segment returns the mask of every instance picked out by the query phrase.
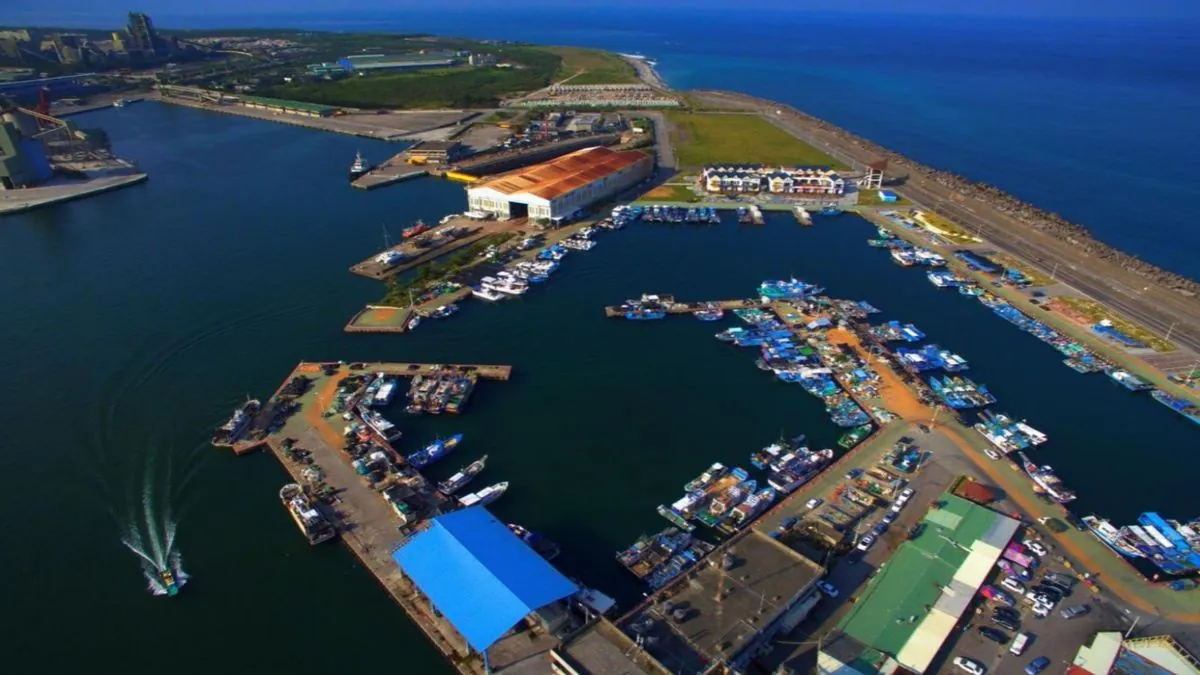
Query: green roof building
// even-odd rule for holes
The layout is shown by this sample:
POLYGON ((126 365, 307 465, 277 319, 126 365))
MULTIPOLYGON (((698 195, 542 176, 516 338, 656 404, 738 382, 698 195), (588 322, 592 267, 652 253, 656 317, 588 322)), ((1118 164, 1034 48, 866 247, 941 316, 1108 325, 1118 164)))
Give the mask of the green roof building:
POLYGON ((918 537, 903 544, 879 570, 819 653, 818 670, 823 674, 851 675, 896 672, 900 669, 923 674, 961 618, 1019 527, 1018 521, 951 494, 942 494, 923 518, 924 528, 918 537))

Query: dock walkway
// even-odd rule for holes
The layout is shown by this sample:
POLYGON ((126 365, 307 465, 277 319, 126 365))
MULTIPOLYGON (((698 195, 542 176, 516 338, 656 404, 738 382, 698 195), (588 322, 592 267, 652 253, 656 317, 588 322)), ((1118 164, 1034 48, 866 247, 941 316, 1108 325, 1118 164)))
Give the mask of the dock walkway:
MULTIPOLYGON (((719 300, 703 302, 679 302, 668 296, 660 296, 664 301, 661 308, 669 314, 687 314, 700 309, 715 307, 725 310, 730 310, 742 308, 762 308, 767 307, 758 299, 719 300)), ((620 306, 606 306, 605 311, 606 316, 610 318, 622 318, 626 311, 620 306)))

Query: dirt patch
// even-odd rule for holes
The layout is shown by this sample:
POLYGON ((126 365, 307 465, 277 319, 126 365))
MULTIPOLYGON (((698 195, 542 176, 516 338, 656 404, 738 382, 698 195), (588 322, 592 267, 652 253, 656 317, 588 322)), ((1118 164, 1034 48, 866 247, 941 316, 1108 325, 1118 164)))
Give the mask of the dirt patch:
POLYGON ((1054 298, 1045 303, 1050 308, 1062 316, 1082 325, 1089 325, 1093 322, 1091 318, 1084 313, 1072 307, 1058 298, 1054 298))
POLYGON ((377 322, 382 323, 387 322, 392 319, 394 315, 399 311, 395 308, 382 308, 380 309, 373 309, 366 313, 363 318, 371 322, 377 322))
POLYGON ((889 366, 871 357, 862 346, 857 336, 845 330, 834 328, 826 332, 830 343, 849 345, 857 352, 858 356, 870 364, 880 377, 878 388, 879 397, 883 400, 885 407, 903 419, 910 421, 929 421, 933 416, 933 411, 921 402, 914 393, 889 366))

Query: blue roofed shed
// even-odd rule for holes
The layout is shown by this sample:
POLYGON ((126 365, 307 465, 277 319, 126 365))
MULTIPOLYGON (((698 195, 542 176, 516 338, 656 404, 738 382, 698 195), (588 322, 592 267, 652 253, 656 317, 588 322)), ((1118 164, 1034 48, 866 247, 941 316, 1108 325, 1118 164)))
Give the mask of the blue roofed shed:
POLYGON ((475 650, 482 653, 522 619, 536 610, 575 593, 579 589, 542 558, 483 507, 473 507, 435 518, 427 529, 419 533, 392 554, 395 561, 441 614, 449 620, 475 650))

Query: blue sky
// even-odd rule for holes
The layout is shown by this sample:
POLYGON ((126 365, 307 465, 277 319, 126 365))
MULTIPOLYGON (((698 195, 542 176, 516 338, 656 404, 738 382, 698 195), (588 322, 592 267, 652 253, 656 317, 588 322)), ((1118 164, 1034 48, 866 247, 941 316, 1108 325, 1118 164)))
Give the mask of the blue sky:
MULTIPOLYGON (((157 23, 167 26, 185 24, 187 17, 253 15, 301 16, 307 13, 366 12, 444 11, 450 6, 453 11, 501 7, 515 11, 527 7, 547 8, 562 7, 565 2, 573 8, 594 7, 598 9, 635 11, 670 7, 723 9, 729 6, 727 0, 596 0, 583 2, 566 0, 459 0, 460 4, 448 3, 444 0, 355 0, 351 3, 332 3, 327 0, 0 0, 0 25, 52 24, 106 27, 120 25, 126 12, 134 8, 160 18, 157 23)), ((763 10, 818 11, 924 14, 959 14, 989 16, 1112 18, 1200 18, 1200 0, 851 0, 838 7, 825 0, 760 0, 755 4, 763 10)), ((553 21, 553 15, 547 15, 546 20, 553 21)))

